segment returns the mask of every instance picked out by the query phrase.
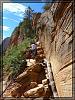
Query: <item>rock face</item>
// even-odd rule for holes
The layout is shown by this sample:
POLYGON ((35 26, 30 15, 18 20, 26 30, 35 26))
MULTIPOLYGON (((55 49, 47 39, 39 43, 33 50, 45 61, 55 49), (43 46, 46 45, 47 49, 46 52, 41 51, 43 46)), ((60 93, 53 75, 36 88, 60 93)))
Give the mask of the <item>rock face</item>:
POLYGON ((53 3, 49 10, 42 14, 38 22, 37 27, 37 33, 39 37, 39 41, 40 41, 42 46, 44 50, 44 54, 45 54, 47 60, 51 65, 52 70, 56 87, 58 94, 59 97, 71 97, 72 95, 72 61, 73 63, 72 58, 72 32, 73 34, 72 29, 72 3, 68 2, 69 3, 63 3, 59 2, 61 3, 53 3))
POLYGON ((14 45, 12 46, 17 45, 20 43, 24 40, 24 33, 22 31, 21 27, 16 27, 13 32, 10 40, 10 45, 14 45))
POLYGON ((2 49, 1 51, 0 49, 0 51, 1 52, 3 50, 3 51, 4 53, 9 46, 10 41, 10 37, 8 37, 4 39, 0 45, 0 48, 1 49, 2 49))
MULTIPOLYGON (((27 23, 23 21, 20 23, 19 22, 19 26, 15 28, 10 39, 10 45, 13 45, 14 46, 19 44, 23 42, 22 41, 26 38, 27 38, 28 33, 24 31, 28 30, 23 24, 27 23)), ((31 31, 35 29, 36 27, 37 21, 40 17, 41 13, 35 13, 33 14, 32 25, 32 30, 31 31)))

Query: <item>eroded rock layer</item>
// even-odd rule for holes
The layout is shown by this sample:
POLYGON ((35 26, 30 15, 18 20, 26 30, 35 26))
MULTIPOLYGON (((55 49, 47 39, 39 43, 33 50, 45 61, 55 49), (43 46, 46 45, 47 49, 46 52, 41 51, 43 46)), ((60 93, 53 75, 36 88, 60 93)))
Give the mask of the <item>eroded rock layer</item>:
POLYGON ((72 4, 71 2, 65 3, 67 2, 63 3, 59 2, 61 3, 53 3, 50 8, 49 10, 42 14, 38 22, 37 27, 37 32, 39 37, 39 41, 41 42, 42 47, 43 47, 46 58, 51 64, 51 66, 55 82, 58 94, 61 97, 67 97, 72 96, 72 61, 73 63, 72 58, 72 33, 73 35, 72 26, 72 4))
POLYGON ((37 97, 48 97, 52 96, 52 92, 50 88, 49 87, 48 81, 45 75, 45 71, 44 69, 45 65, 44 67, 41 62, 42 62, 43 58, 42 57, 44 56, 43 51, 40 47, 37 47, 37 55, 35 60, 30 59, 30 61, 27 61, 27 63, 29 66, 25 69, 23 73, 21 73, 18 77, 17 75, 16 81, 12 82, 7 89, 3 95, 5 96, 3 97, 34 97, 32 98, 37 97), (37 58, 42 59, 39 61, 37 61, 37 58))

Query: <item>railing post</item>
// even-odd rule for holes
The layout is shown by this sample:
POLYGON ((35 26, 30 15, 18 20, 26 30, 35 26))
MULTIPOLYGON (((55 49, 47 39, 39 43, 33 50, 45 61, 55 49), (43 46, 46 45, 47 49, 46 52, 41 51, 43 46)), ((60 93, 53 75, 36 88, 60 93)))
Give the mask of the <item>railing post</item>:
POLYGON ((46 63, 47 67, 47 76, 49 80, 49 84, 51 87, 53 94, 54 97, 58 97, 58 95, 55 84, 53 74, 51 67, 51 65, 45 58, 44 61, 46 63))

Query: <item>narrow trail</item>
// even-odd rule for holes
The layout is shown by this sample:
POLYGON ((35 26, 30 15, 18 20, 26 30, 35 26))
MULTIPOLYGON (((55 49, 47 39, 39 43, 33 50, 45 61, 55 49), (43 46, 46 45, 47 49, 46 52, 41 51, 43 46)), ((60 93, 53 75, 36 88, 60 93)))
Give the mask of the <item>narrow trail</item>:
POLYGON ((53 95, 51 88, 49 85, 49 81, 47 77, 47 70, 46 66, 43 62, 43 61, 45 57, 44 52, 40 45, 37 45, 37 54, 35 58, 36 59, 26 59, 27 63, 27 66, 30 66, 26 68, 23 73, 20 74, 16 79, 16 81, 12 82, 10 82, 6 89, 5 89, 3 93, 3 97, 52 97, 53 95))

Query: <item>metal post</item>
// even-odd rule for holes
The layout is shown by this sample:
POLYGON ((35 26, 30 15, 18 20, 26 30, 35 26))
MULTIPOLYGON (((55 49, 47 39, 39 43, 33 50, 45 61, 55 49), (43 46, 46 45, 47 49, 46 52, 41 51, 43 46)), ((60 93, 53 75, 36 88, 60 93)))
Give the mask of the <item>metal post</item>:
POLYGON ((49 80, 49 84, 51 87, 53 94, 54 97, 58 97, 58 95, 55 84, 53 76, 52 72, 53 74, 51 67, 51 65, 45 58, 44 61, 46 63, 47 67, 47 76, 49 80))

